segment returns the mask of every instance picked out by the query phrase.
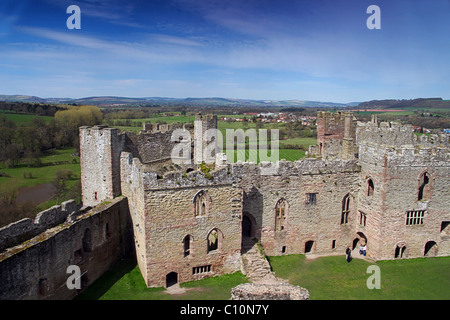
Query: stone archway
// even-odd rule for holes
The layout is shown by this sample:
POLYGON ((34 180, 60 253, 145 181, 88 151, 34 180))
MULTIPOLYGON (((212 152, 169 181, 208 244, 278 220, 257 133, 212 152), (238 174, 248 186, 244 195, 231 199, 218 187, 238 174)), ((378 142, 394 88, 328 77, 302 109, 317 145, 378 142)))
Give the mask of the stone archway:
POLYGON ((353 240, 351 246, 352 251, 358 252, 359 255, 360 246, 366 246, 368 241, 367 242, 367 237, 361 232, 357 232, 356 236, 353 240))
POLYGON ((434 241, 429 241, 425 244, 424 251, 424 256, 427 257, 434 257, 437 255, 438 247, 436 242, 434 241))
POLYGON ((178 274, 175 272, 171 272, 166 275, 166 288, 170 287, 178 283, 178 274))

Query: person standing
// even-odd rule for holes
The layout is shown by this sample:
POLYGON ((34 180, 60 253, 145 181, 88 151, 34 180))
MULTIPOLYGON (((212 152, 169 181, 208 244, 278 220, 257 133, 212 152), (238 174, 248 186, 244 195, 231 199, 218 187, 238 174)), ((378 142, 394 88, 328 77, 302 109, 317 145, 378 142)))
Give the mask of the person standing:
POLYGON ((351 260, 351 251, 350 247, 347 247, 346 252, 346 258, 347 262, 350 262, 351 260))

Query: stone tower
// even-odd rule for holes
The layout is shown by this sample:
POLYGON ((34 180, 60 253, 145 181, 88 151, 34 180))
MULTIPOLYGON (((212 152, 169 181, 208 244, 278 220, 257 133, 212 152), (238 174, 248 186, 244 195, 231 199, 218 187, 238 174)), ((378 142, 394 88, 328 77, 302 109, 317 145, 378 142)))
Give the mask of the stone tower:
POLYGON ((82 195, 82 201, 84 206, 94 206, 108 199, 113 199, 121 194, 120 169, 120 154, 123 150, 124 142, 123 135, 118 134, 119 130, 114 128, 109 128, 100 125, 92 127, 80 127, 80 157, 81 173, 82 195))
POLYGON ((208 164, 215 163, 215 155, 217 154, 218 140, 217 119, 217 115, 208 114, 204 115, 198 113, 195 120, 194 127, 194 164, 199 164, 204 163, 208 164))

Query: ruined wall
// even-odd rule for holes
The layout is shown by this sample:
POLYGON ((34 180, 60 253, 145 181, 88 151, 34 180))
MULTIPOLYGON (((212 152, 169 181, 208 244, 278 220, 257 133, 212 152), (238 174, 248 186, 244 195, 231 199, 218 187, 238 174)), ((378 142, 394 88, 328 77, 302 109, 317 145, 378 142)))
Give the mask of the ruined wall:
POLYGON ((360 124, 357 130, 357 138, 360 144, 359 151, 362 174, 360 183, 363 187, 360 192, 359 210, 367 215, 366 235, 368 239, 368 251, 378 259, 410 258, 415 257, 442 255, 450 254, 448 239, 445 228, 446 222, 450 221, 450 211, 448 207, 450 200, 448 189, 450 178, 449 172, 450 162, 449 149, 445 147, 448 140, 443 137, 417 138, 413 135, 411 126, 403 126, 396 124, 381 123, 378 127, 376 123, 360 124), (408 211, 423 211, 421 223, 411 225, 407 223, 408 211), (424 196, 419 200, 419 190, 424 172, 428 175, 429 179, 424 196), (372 195, 368 195, 368 182, 370 178, 374 184, 374 191, 372 195), (430 246, 432 250, 426 250, 425 246, 430 246))
POLYGON ((65 202, 64 202, 59 206, 54 206, 37 214, 35 219, 25 218, 23 219, 0 228, 0 251, 6 248, 12 247, 21 243, 39 234, 52 227, 64 222, 69 216, 78 212, 79 206, 77 206, 75 200, 70 200, 65 202))
POLYGON ((307 289, 301 287, 288 284, 281 283, 275 284, 262 284, 244 283, 232 288, 231 295, 231 300, 309 300, 309 293, 307 289))
POLYGON ((217 139, 212 138, 212 135, 207 134, 205 135, 206 132, 210 133, 216 131, 207 131, 210 129, 217 129, 217 115, 213 115, 209 114, 205 115, 197 114, 195 119, 194 134, 193 141, 194 139, 194 164, 200 164, 203 162, 208 163, 214 163, 215 159, 215 150, 217 146, 217 139), (211 155, 207 155, 203 152, 206 150, 211 150, 211 155))
POLYGON ((134 156, 139 158, 142 163, 151 163, 157 161, 171 159, 172 151, 177 144, 180 143, 179 137, 172 137, 174 130, 182 129, 186 130, 187 135, 186 142, 190 147, 193 131, 189 124, 182 124, 176 123, 170 124, 146 123, 143 130, 138 134, 132 133, 127 133, 127 141, 125 150, 134 154, 134 156))
POLYGON ((317 121, 317 144, 318 148, 311 148, 310 153, 315 153, 324 158, 330 158, 330 159, 339 157, 343 159, 351 159, 356 151, 355 144, 355 138, 356 120, 353 116, 353 112, 339 112, 335 113, 327 112, 318 112, 317 121))
POLYGON ((80 127, 80 160, 81 172, 82 200, 84 206, 94 206, 108 199, 113 199, 121 194, 120 185, 120 154, 124 147, 125 135, 119 135, 119 130, 114 128, 109 128, 105 126, 95 126, 93 127, 80 127))
POLYGON ((144 279, 146 279, 146 272, 147 268, 146 257, 146 247, 147 241, 145 225, 145 219, 147 215, 147 211, 145 205, 145 190, 144 181, 147 174, 145 171, 145 167, 138 158, 134 158, 131 153, 123 152, 121 156, 121 170, 122 192, 128 199, 130 215, 132 222, 134 238, 133 241, 135 246, 137 261, 144 279))
POLYGON ((195 171, 188 173, 176 172, 166 174, 161 180, 154 176, 144 180, 146 186, 145 195, 146 217, 145 222, 146 242, 146 281, 148 286, 165 286, 167 273, 176 272, 179 282, 191 281, 211 276, 238 271, 241 246, 241 212, 242 192, 238 185, 234 184, 226 168, 207 175, 199 171, 195 171), (201 192, 205 192, 208 199, 204 213, 199 215, 195 208, 195 198, 201 192), (218 248, 208 251, 208 238, 212 230, 216 230, 218 235, 218 248), (186 236, 190 236, 189 245, 189 255, 184 254, 186 236))
POLYGON ((260 239, 265 251, 269 255, 308 253, 328 253, 339 252, 344 253, 347 246, 354 237, 354 230, 352 222, 355 220, 356 196, 358 189, 359 166, 353 161, 326 161, 315 159, 305 159, 294 163, 288 162, 279 162, 279 168, 275 175, 261 175, 259 166, 253 168, 244 164, 244 170, 239 173, 242 178, 242 185, 244 189, 244 215, 250 216, 253 223, 253 234, 256 238, 260 239), (352 198, 352 211, 349 215, 349 222, 341 225, 342 200, 348 193, 352 198), (288 202, 282 230, 276 230, 277 203, 282 199, 288 202), (312 245, 308 249, 307 241, 312 245))
POLYGON ((35 299, 71 299, 98 278, 123 256, 133 251, 131 229, 126 198, 120 197, 87 212, 81 214, 41 233, 35 237, 21 244, 7 249, 0 254, 0 300, 35 299), (69 265, 78 265, 81 270, 81 290, 69 290, 66 285, 66 281, 71 274, 66 272, 69 265))

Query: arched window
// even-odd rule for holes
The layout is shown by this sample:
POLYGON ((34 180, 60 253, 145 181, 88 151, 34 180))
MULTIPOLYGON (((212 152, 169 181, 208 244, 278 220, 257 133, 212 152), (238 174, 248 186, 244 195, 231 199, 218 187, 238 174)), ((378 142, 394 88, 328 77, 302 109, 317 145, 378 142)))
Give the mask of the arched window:
POLYGON ((394 258, 405 258, 406 256, 406 245, 403 243, 401 243, 396 246, 394 258))
POLYGON ((211 200, 209 196, 206 191, 200 190, 195 196, 193 202, 194 202, 194 206, 195 216, 204 216, 208 214, 210 206, 211 200))
POLYGON ((374 184, 372 179, 369 179, 367 182, 367 196, 373 196, 374 190, 374 184))
POLYGON ((341 224, 347 224, 348 222, 348 216, 351 209, 351 198, 350 194, 348 194, 343 198, 342 203, 341 220, 341 224))
POLYGON ((429 173, 425 172, 419 177, 419 184, 418 197, 418 201, 423 200, 429 199, 430 195, 430 177, 429 173))
POLYGON ((287 217, 288 204, 286 200, 284 199, 280 199, 277 203, 275 209, 275 230, 278 231, 284 230, 285 226, 285 221, 287 217))
POLYGON ((222 241, 222 234, 220 230, 215 228, 216 229, 212 229, 208 234, 207 239, 207 253, 209 253, 213 251, 220 250, 222 241))
POLYGON ((191 247, 192 237, 189 235, 187 235, 183 240, 183 249, 184 257, 189 256, 191 253, 191 247))

